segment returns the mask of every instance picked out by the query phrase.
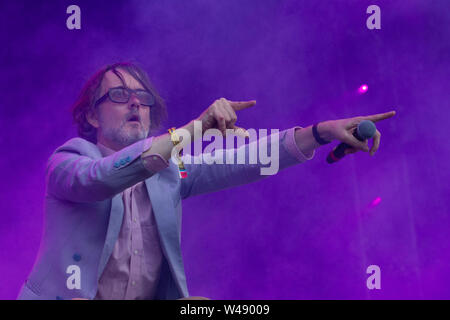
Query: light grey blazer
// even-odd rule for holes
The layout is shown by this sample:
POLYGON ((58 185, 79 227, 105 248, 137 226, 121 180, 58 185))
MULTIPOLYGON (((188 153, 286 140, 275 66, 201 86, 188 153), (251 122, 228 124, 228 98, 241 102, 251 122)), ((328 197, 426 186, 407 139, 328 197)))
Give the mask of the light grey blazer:
MULTIPOLYGON (((44 215, 45 219, 43 233, 38 254, 31 272, 21 288, 18 299, 62 299, 81 298, 94 299, 99 279, 111 254, 120 230, 124 213, 121 192, 144 179, 152 206, 164 256, 160 280, 155 299, 175 299, 188 296, 188 291, 180 246, 182 199, 199 194, 211 192, 255 181, 266 176, 260 175, 260 164, 205 164, 193 164, 192 157, 188 156, 184 157, 188 178, 179 179, 178 168, 171 160, 168 167, 155 173, 150 171, 144 167, 141 156, 145 140, 137 142, 107 157, 103 157, 96 145, 81 138, 73 138, 55 150, 48 160, 46 172, 46 186, 44 215), (67 282, 69 276, 68 267, 74 265, 79 267, 81 285, 80 289, 68 289, 67 282)), ((279 165, 280 169, 311 159, 303 156, 294 155, 283 140, 287 137, 292 140, 294 128, 279 133, 279 165)), ((229 156, 237 150, 227 150, 222 156, 229 156)), ((249 145, 242 146, 248 158, 249 145)), ((205 154, 202 159, 212 156, 205 154)))

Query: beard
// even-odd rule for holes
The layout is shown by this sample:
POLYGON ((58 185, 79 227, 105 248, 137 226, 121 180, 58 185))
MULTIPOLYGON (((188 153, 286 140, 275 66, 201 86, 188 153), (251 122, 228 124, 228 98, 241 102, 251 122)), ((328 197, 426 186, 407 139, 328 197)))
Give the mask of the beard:
MULTIPOLYGON (((145 130, 141 122, 138 128, 132 128, 128 121, 124 121, 118 128, 106 128, 103 132, 104 137, 110 141, 115 143, 123 148, 148 137, 149 130, 145 130)), ((131 126, 135 126, 134 124, 131 126)))

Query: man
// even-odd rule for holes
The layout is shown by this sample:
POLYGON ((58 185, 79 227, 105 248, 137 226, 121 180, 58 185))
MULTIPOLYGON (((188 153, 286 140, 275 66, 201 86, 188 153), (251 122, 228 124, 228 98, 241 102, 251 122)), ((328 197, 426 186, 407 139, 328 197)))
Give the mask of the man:
MULTIPOLYGON (((73 113, 80 137, 71 139, 55 150, 49 159, 46 174, 45 220, 44 231, 38 256, 32 271, 21 290, 18 299, 176 299, 189 297, 180 248, 181 216, 181 200, 194 195, 211 192, 261 179, 260 165, 240 164, 214 164, 185 162, 187 178, 180 179, 178 164, 170 160, 173 147, 172 137, 169 133, 154 137, 149 134, 159 126, 166 113, 164 103, 141 69, 131 63, 117 63, 101 70, 88 81, 73 108, 73 113)), ((322 122, 313 135, 313 126, 293 128, 279 133, 279 165, 281 169, 312 159, 316 148, 329 141, 338 140, 348 143, 352 147, 346 152, 369 151, 368 144, 353 138, 352 132, 359 122, 366 119, 376 121, 392 117, 395 111, 383 114, 322 122)), ((254 105, 256 101, 234 102, 223 98, 214 102, 196 120, 201 121, 201 131, 216 128, 226 135, 228 128, 238 132, 243 130, 235 126, 237 118, 236 112, 254 105)), ((194 135, 194 122, 192 121, 176 131, 194 135)), ((372 155, 378 150, 381 134, 377 131, 370 151, 372 155)), ((249 156, 249 145, 244 145, 245 155, 249 156)), ((223 154, 238 151, 230 149, 223 154)), ((207 153, 204 158, 213 156, 207 153)))

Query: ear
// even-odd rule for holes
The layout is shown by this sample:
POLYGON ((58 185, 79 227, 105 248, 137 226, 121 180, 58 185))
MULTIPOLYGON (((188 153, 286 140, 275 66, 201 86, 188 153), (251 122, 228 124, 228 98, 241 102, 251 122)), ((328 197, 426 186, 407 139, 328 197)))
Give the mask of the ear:
POLYGON ((94 128, 98 129, 99 127, 99 123, 97 113, 94 111, 92 110, 87 113, 86 118, 90 125, 91 124, 94 128))

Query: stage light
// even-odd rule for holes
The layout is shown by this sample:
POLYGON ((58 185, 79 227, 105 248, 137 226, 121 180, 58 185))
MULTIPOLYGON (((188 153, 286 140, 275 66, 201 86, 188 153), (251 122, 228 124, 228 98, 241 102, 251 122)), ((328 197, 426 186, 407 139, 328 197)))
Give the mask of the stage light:
POLYGON ((366 92, 367 92, 368 88, 368 85, 366 84, 364 84, 360 86, 358 90, 358 92, 362 94, 366 92))
POLYGON ((382 198, 378 197, 374 199, 370 205, 371 207, 375 207, 376 206, 381 202, 381 199, 382 198))

